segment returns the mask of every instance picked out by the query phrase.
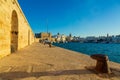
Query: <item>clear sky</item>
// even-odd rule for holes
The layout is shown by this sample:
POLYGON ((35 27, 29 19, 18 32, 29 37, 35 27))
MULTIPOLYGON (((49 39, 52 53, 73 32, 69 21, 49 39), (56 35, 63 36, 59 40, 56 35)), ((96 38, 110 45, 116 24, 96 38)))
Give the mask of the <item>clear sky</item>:
POLYGON ((48 31, 52 33, 52 34, 56 34, 58 33, 67 35, 70 33, 72 33, 72 35, 84 37, 89 36, 103 36, 107 34, 108 33, 111 35, 116 35, 120 34, 120 0, 18 0, 19 3, 30 25, 34 32, 34 33, 45 32, 47 31, 47 23, 48 25, 48 31))

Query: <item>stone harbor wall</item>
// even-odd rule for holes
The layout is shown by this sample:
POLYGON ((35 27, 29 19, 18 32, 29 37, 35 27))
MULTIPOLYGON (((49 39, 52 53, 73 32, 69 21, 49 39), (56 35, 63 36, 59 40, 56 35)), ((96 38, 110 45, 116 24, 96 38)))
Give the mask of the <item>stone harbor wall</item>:
POLYGON ((15 52, 15 51, 20 50, 20 49, 32 44, 34 41, 34 34, 22 11, 22 9, 21 9, 17 0, 0 0, 0 58, 4 56, 8 55, 15 52))

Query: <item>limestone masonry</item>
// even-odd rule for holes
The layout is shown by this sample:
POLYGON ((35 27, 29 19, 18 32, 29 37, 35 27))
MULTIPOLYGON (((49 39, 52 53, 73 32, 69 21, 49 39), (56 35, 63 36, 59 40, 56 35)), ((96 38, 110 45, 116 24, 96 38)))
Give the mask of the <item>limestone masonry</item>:
POLYGON ((29 22, 28 24, 27 20, 24 15, 21 9, 17 0, 0 0, 0 58, 10 54, 20 49, 33 43, 34 41, 34 34, 31 28, 30 27, 29 22))

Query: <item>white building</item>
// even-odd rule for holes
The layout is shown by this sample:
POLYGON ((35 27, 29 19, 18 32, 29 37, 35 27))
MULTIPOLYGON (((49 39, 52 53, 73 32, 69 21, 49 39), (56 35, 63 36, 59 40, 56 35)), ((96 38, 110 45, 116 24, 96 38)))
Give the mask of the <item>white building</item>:
POLYGON ((59 43, 60 42, 66 42, 66 37, 63 33, 62 35, 58 34, 60 35, 55 35, 52 37, 56 39, 54 40, 59 43))
POLYGON ((61 36, 61 42, 66 42, 66 37, 63 33, 61 36))

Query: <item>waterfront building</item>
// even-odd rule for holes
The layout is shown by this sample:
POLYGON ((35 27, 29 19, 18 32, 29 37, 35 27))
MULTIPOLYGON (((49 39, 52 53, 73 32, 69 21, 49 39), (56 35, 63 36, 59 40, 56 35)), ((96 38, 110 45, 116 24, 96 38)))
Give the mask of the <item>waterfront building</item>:
POLYGON ((58 34, 51 37, 55 39, 55 43, 56 42, 60 43, 58 42, 64 42, 62 43, 66 42, 66 37, 63 33, 62 35, 58 34))
POLYGON ((70 35, 66 37, 66 39, 69 43, 70 42, 73 40, 72 34, 68 34, 70 35))
POLYGON ((66 37, 63 33, 61 36, 61 38, 60 42, 64 42, 62 43, 66 42, 66 37))
POLYGON ((67 35, 66 40, 69 42, 73 41, 73 37, 68 36, 67 35))
POLYGON ((85 41, 85 38, 79 38, 79 42, 82 43, 86 42, 85 41))
POLYGON ((97 38, 94 36, 88 36, 90 37, 86 37, 85 42, 89 42, 87 43, 91 42, 89 43, 93 42, 91 43, 96 42, 97 42, 97 38))
POLYGON ((10 54, 33 43, 34 41, 34 34, 24 14, 17 0, 0 0, 0 58, 10 54))
POLYGON ((55 41, 56 42, 60 42, 61 38, 60 34, 56 34, 58 35, 53 35, 52 37, 55 41))
POLYGON ((107 41, 107 40, 106 36, 99 36, 97 39, 97 43, 106 43, 107 41))
POLYGON ((61 35, 57 35, 56 42, 60 42, 61 40, 61 35))
POLYGON ((53 34, 49 33, 41 32, 40 35, 40 39, 43 40, 47 40, 51 41, 52 35, 53 34))
POLYGON ((72 40, 72 42, 80 42, 84 39, 79 37, 78 37, 74 36, 72 40))

